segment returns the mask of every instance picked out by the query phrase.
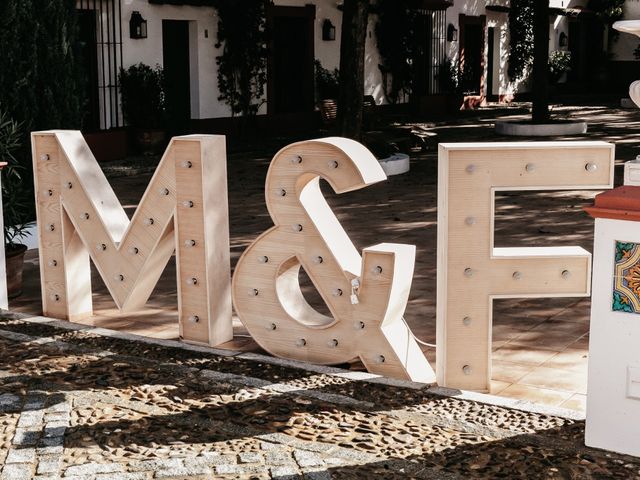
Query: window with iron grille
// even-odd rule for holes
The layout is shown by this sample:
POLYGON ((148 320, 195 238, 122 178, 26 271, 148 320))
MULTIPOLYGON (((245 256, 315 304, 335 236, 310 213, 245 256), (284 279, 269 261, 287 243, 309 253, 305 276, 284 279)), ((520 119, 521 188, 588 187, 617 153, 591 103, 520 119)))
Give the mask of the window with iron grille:
POLYGON ((84 128, 88 131, 103 130, 123 126, 123 121, 119 97, 118 73, 123 59, 122 40, 121 0, 77 0, 76 7, 78 11, 80 60, 85 78, 85 109, 84 128))
POLYGON ((446 56, 446 10, 431 10, 421 9, 417 11, 415 28, 416 34, 416 57, 414 61, 414 71, 415 77, 413 93, 419 96, 436 94, 441 93, 438 77, 442 63, 446 56))

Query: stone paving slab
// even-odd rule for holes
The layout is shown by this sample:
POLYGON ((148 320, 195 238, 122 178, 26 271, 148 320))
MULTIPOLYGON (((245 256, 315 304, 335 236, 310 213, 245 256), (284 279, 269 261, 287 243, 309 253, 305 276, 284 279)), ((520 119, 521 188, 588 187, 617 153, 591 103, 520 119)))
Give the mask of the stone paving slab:
POLYGON ((11 318, 0 320, 0 476, 1 480, 32 478, 82 479, 226 478, 283 479, 412 478, 431 479, 500 478, 640 478, 640 460, 588 448, 583 445, 584 422, 573 418, 507 408, 448 395, 456 392, 404 386, 340 377, 338 373, 321 373, 244 359, 97 335, 89 329, 77 330, 11 318))

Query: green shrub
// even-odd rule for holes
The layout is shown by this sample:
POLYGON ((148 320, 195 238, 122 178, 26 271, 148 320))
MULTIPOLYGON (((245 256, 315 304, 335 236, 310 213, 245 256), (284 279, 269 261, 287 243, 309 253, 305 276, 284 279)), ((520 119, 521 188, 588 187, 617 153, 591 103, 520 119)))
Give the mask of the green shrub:
POLYGON ((77 13, 74 0, 1 0, 0 8, 0 104, 7 113, 23 127, 22 151, 16 154, 25 165, 31 161, 28 149, 28 133, 33 130, 81 128, 85 81, 78 66, 77 51, 77 13))
POLYGON ((567 51, 554 51, 549 54, 549 80, 552 84, 556 84, 559 81, 563 74, 571 70, 571 52, 567 51))
POLYGON ((461 91, 459 65, 458 61, 454 62, 449 58, 445 57, 440 64, 438 70, 438 79, 439 89, 441 93, 460 93, 461 91))
POLYGON ((336 68, 332 71, 323 67, 320 61, 316 59, 314 63, 315 65, 315 78, 318 100, 327 99, 337 99, 339 90, 339 70, 336 68))
POLYGON ((19 164, 15 156, 21 146, 21 132, 19 124, 9 117, 4 111, 0 109, 0 161, 8 163, 2 170, 2 192, 4 227, 4 237, 8 250, 18 244, 17 240, 26 236, 26 229, 31 217, 32 201, 29 189, 24 186, 22 173, 26 168, 19 164))
POLYGON ((154 68, 144 64, 140 63, 125 69, 121 68, 119 75, 122 103, 122 108, 125 119, 130 126, 143 129, 159 129, 165 127, 164 75, 162 67, 158 65, 154 68))

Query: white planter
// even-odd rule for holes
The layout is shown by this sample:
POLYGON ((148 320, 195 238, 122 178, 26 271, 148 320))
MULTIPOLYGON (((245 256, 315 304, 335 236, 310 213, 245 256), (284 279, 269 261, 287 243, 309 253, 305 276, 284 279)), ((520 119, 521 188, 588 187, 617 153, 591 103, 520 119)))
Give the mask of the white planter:
POLYGON ((397 175, 408 172, 410 169, 410 159, 409 155, 401 153, 397 153, 393 155, 384 159, 379 159, 379 162, 387 176, 397 175))
POLYGON ((579 121, 563 122, 557 122, 546 124, 533 124, 529 122, 517 121, 497 121, 495 125, 495 131, 499 134, 509 136, 559 136, 583 134, 587 132, 587 126, 586 122, 579 121))

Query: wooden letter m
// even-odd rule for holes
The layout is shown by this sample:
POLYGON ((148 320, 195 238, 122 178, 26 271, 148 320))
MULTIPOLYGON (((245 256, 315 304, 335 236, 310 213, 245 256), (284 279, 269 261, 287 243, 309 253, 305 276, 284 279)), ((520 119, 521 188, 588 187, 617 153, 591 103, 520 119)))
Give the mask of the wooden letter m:
POLYGON ((146 303, 175 250, 180 334, 185 341, 213 345, 232 339, 228 215, 225 141, 223 136, 198 135, 175 137, 168 147, 131 220, 127 216, 79 131, 48 131, 32 133, 32 141, 39 242, 43 315, 75 321, 92 315, 90 257, 121 312, 139 309, 146 303))

